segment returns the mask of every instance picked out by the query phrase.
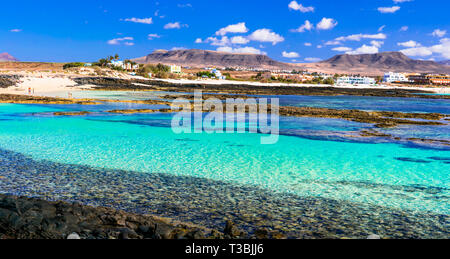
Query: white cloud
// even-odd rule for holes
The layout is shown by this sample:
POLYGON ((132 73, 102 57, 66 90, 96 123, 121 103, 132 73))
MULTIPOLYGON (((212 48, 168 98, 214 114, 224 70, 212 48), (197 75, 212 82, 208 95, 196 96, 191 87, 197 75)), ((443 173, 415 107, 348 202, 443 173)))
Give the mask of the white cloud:
POLYGON ((416 48, 421 46, 422 45, 418 43, 415 41, 411 40, 409 41, 398 43, 396 44, 399 46, 401 46, 409 48, 416 48))
POLYGON ((174 51, 179 50, 186 50, 186 48, 184 47, 174 47, 170 50, 174 51))
POLYGON ((229 26, 223 28, 216 32, 216 35, 223 36, 227 34, 228 33, 246 33, 249 31, 244 22, 236 24, 231 25, 227 25, 229 26))
POLYGON ((308 57, 304 59, 306 62, 318 62, 322 60, 323 59, 312 57, 308 57))
POLYGON ((251 41, 246 38, 242 36, 236 36, 231 38, 231 43, 234 44, 246 44, 251 41))
POLYGON ((283 57, 288 58, 297 58, 301 56, 296 52, 289 52, 283 51, 282 54, 283 57))
POLYGON ((195 43, 199 44, 204 42, 203 41, 201 38, 197 38, 195 41, 195 43))
POLYGON ((234 53, 243 54, 259 54, 266 55, 266 53, 261 51, 261 50, 251 47, 234 48, 230 47, 219 47, 217 50, 217 51, 222 52, 234 53))
POLYGON ((401 50, 401 52, 408 56, 419 57, 424 57, 434 55, 439 55, 444 58, 446 59, 450 59, 450 38, 444 38, 442 39, 441 39, 439 44, 428 47, 417 47, 405 49, 401 50))
POLYGON ((159 38, 161 38, 161 36, 157 34, 148 34, 148 39, 151 40, 159 38))
POLYGON ((299 28, 291 30, 293 32, 297 32, 302 33, 306 31, 307 30, 309 31, 313 29, 314 27, 314 25, 308 20, 306 20, 304 24, 299 27, 299 28))
POLYGON ((290 9, 304 13, 310 12, 314 12, 315 8, 311 6, 312 7, 306 7, 301 4, 300 4, 296 1, 291 1, 288 6, 289 8, 290 9))
POLYGON ((440 37, 441 38, 445 36, 447 32, 448 31, 444 30, 437 29, 433 31, 432 36, 436 37, 440 37))
POLYGON ((386 25, 382 25, 384 26, 379 27, 378 32, 381 32, 385 29, 386 25))
POLYGON ((164 26, 164 29, 181 29, 183 27, 188 27, 188 25, 186 24, 181 24, 178 22, 172 22, 174 23, 169 23, 164 26))
POLYGON ((110 45, 120 45, 122 42, 124 45, 131 46, 135 44, 131 42, 135 39, 132 37, 125 37, 121 38, 116 38, 108 41, 107 43, 110 45))
POLYGON ((378 41, 374 40, 370 42, 372 46, 374 46, 378 48, 380 48, 384 43, 384 41, 378 41))
POLYGON ((348 54, 353 55, 366 54, 375 54, 379 52, 379 48, 375 46, 369 46, 364 44, 364 45, 357 49, 353 51, 349 51, 345 53, 348 54))
POLYGON ((226 36, 224 36, 219 39, 216 37, 209 37, 203 42, 205 43, 209 43, 214 46, 226 46, 231 44, 230 39, 226 36))
POLYGON ((229 46, 233 44, 238 44, 240 45, 249 43, 251 41, 247 38, 242 36, 237 36, 230 38, 226 36, 224 36, 219 38, 215 37, 208 37, 205 41, 199 42, 196 43, 209 43, 213 46, 229 46))
POLYGON ((402 8, 398 6, 394 6, 392 7, 379 7, 378 10, 380 13, 394 13, 400 10, 402 8))
POLYGON ((312 45, 312 43, 307 42, 303 44, 305 45, 303 46, 311 47, 312 45))
POLYGON ((343 43, 342 42, 335 40, 331 40, 333 41, 328 41, 324 44, 327 46, 339 45, 343 43))
POLYGON ((387 38, 386 34, 382 33, 377 33, 379 34, 356 34, 347 36, 339 37, 334 40, 339 41, 360 41, 363 39, 369 39, 384 40, 387 38))
POLYGON ((426 47, 416 47, 414 48, 410 48, 401 50, 399 51, 408 56, 420 57, 429 56, 433 54, 433 52, 426 47))
POLYGON ((347 52, 352 51, 352 48, 346 47, 335 47, 337 48, 333 48, 332 50, 340 52, 347 52))
POLYGON ((135 17, 131 18, 122 19, 123 21, 137 23, 148 24, 152 24, 153 22, 152 18, 133 18, 135 17))
POLYGON ((317 24, 316 28, 319 30, 328 30, 332 29, 338 25, 338 22, 335 20, 331 18, 324 18, 317 24))
POLYGON ((440 40, 440 44, 430 47, 430 49, 433 53, 438 54, 447 59, 450 59, 450 38, 445 38, 440 40))
POLYGON ((269 29, 259 29, 252 33, 248 38, 249 39, 254 41, 265 42, 270 42, 274 45, 275 45, 280 42, 283 42, 285 38, 269 29))
POLYGON ((402 32, 408 31, 409 27, 407 26, 402 26, 400 29, 401 33, 402 32))
POLYGON ((188 3, 184 4, 178 4, 177 6, 180 8, 192 8, 192 4, 188 3))
POLYGON ((16 32, 14 33, 22 32, 22 29, 11 29, 10 32, 16 32))
POLYGON ((402 3, 407 2, 411 2, 414 0, 393 0, 395 4, 396 3, 402 3))

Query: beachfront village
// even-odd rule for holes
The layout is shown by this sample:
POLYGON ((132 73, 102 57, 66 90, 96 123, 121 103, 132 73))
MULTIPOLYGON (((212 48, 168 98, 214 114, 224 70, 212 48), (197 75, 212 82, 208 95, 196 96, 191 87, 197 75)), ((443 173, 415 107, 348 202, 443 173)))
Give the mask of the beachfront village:
POLYGON ((383 76, 366 76, 358 74, 332 74, 314 71, 290 69, 273 69, 275 70, 257 68, 235 67, 196 67, 182 66, 175 64, 139 64, 130 59, 121 60, 118 54, 90 63, 77 62, 61 64, 64 73, 94 76, 121 77, 125 75, 128 77, 144 77, 150 79, 175 79, 198 80, 203 81, 208 80, 269 83, 298 84, 348 86, 376 86, 381 85, 404 86, 437 87, 446 87, 450 86, 450 75, 444 74, 422 73, 399 73, 386 71, 383 76))
MULTIPOLYGON (((130 60, 120 61, 116 54, 115 58, 110 57, 106 59, 111 61, 105 65, 117 69, 126 71, 131 75, 138 75, 150 78, 161 78, 203 80, 223 80, 246 81, 254 81, 266 83, 274 82, 279 83, 314 84, 323 84, 343 86, 349 85, 356 86, 360 85, 365 86, 375 86, 379 84, 413 85, 428 86, 450 86, 450 75, 444 74, 422 73, 401 73, 387 72, 382 76, 364 76, 357 74, 330 74, 318 72, 312 72, 305 70, 267 70, 256 68, 234 67, 225 67, 219 68, 215 67, 193 68, 187 66, 183 67, 175 64, 167 65, 160 64, 152 65, 148 65, 138 64, 130 60)), ((86 64, 90 66, 94 64, 86 64)))

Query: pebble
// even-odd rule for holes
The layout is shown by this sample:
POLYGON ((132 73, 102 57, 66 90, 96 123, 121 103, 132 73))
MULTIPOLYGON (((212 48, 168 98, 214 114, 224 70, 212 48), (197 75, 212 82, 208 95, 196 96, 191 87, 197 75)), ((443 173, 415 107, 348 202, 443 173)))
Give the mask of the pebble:
POLYGON ((81 238, 77 233, 73 233, 71 234, 66 238, 69 240, 80 240, 81 238))
MULTIPOLYGON (((43 161, 37 161, 21 154, 0 149, 0 176, 4 177, 0 182, 0 192, 20 196, 47 198, 51 200, 73 202, 98 207, 102 206, 139 214, 147 214, 202 226, 223 232, 227 218, 233 222, 228 227, 229 234, 237 236, 241 230, 253 236, 256 230, 266 228, 271 236, 272 231, 280 232, 280 237, 293 238, 340 238, 344 237, 366 239, 368 233, 376 233, 384 238, 448 238, 448 229, 449 215, 430 213, 421 213, 378 206, 366 205, 316 197, 301 197, 291 194, 276 193, 250 186, 234 185, 229 183, 204 179, 155 173, 151 174, 119 170, 111 170, 78 165, 72 165, 43 161)), ((341 184, 351 185, 358 184, 358 188, 387 189, 394 187, 364 183, 345 182, 341 184)), ((136 227, 118 217, 113 223, 121 227, 136 227)), ((414 186, 413 191, 426 194, 426 190, 414 186)), ((162 237, 168 234, 159 230, 156 234, 162 237)), ((138 234, 148 234, 142 229, 138 234)), ((149 235, 153 235, 153 231, 149 231, 149 235)), ((403 189, 394 190, 398 192, 403 189)))
POLYGON ((380 236, 375 234, 372 234, 368 236, 367 239, 370 240, 377 240, 382 238, 380 236))

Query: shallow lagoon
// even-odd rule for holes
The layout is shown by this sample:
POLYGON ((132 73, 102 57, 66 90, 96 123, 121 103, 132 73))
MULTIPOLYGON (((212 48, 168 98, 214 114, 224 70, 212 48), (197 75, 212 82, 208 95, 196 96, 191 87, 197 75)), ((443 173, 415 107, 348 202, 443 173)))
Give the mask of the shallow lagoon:
MULTIPOLYGON (((282 135, 276 145, 260 145, 260 134, 194 134, 177 135, 173 133, 170 127, 171 114, 112 115, 101 112, 112 108, 129 109, 148 107, 144 105, 108 103, 94 106, 26 105, 0 104, 0 149, 7 150, 26 155, 34 161, 45 163, 58 163, 76 166, 88 166, 95 168, 130 171, 145 178, 160 175, 171 177, 192 177, 225 184, 221 191, 226 192, 226 185, 247 188, 255 188, 276 196, 292 195, 298 199, 322 199, 360 206, 372 206, 386 210, 448 215, 450 211, 449 201, 450 195, 450 151, 412 147, 393 143, 362 143, 350 140, 346 141, 330 139, 327 133, 338 132, 350 132, 372 127, 369 125, 333 119, 303 118, 281 118, 282 135), (50 111, 89 110, 97 113, 81 117, 52 117, 50 111)), ((411 131, 411 127, 390 129, 391 133, 407 135, 418 135, 449 140, 448 126, 420 128, 411 131)), ((29 194, 30 186, 26 188, 28 180, 38 185, 38 181, 21 179, 15 182, 15 194, 29 194)), ((430 104, 424 109, 421 103, 416 109, 424 112, 428 109, 442 110, 441 104, 430 104)), ((58 181, 47 179, 56 193, 65 191, 58 181)), ((129 201, 119 208, 134 210, 140 207, 129 201)), ((66 186, 72 195, 71 199, 63 195, 64 199, 77 200, 77 195, 70 186, 66 186)), ((119 195, 116 201, 109 200, 108 204, 123 204, 119 195)), ((80 184, 88 178, 80 178, 80 184)), ((99 191, 99 200, 104 199, 99 191)), ((188 220, 183 213, 182 220, 188 220)), ((105 186, 112 189, 118 186, 105 186)), ((371 107, 377 104, 366 104, 371 107)))

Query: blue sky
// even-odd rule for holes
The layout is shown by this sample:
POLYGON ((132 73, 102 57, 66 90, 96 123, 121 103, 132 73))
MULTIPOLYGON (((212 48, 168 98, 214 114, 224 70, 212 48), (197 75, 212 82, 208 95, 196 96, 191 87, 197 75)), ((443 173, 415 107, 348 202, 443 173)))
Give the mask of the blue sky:
POLYGON ((264 53, 275 59, 287 62, 310 62, 345 53, 353 54, 389 51, 401 51, 414 58, 428 60, 450 60, 450 1, 444 0, 281 0, 274 1, 262 0, 222 0, 118 1, 114 0, 104 1, 97 0, 85 1, 45 1, 24 0, 19 2, 6 0, 2 5, 2 15, 0 19, 0 52, 7 52, 23 61, 52 61, 57 62, 80 61, 93 61, 105 56, 117 53, 126 59, 144 56, 157 49, 192 48, 238 52, 264 53))

